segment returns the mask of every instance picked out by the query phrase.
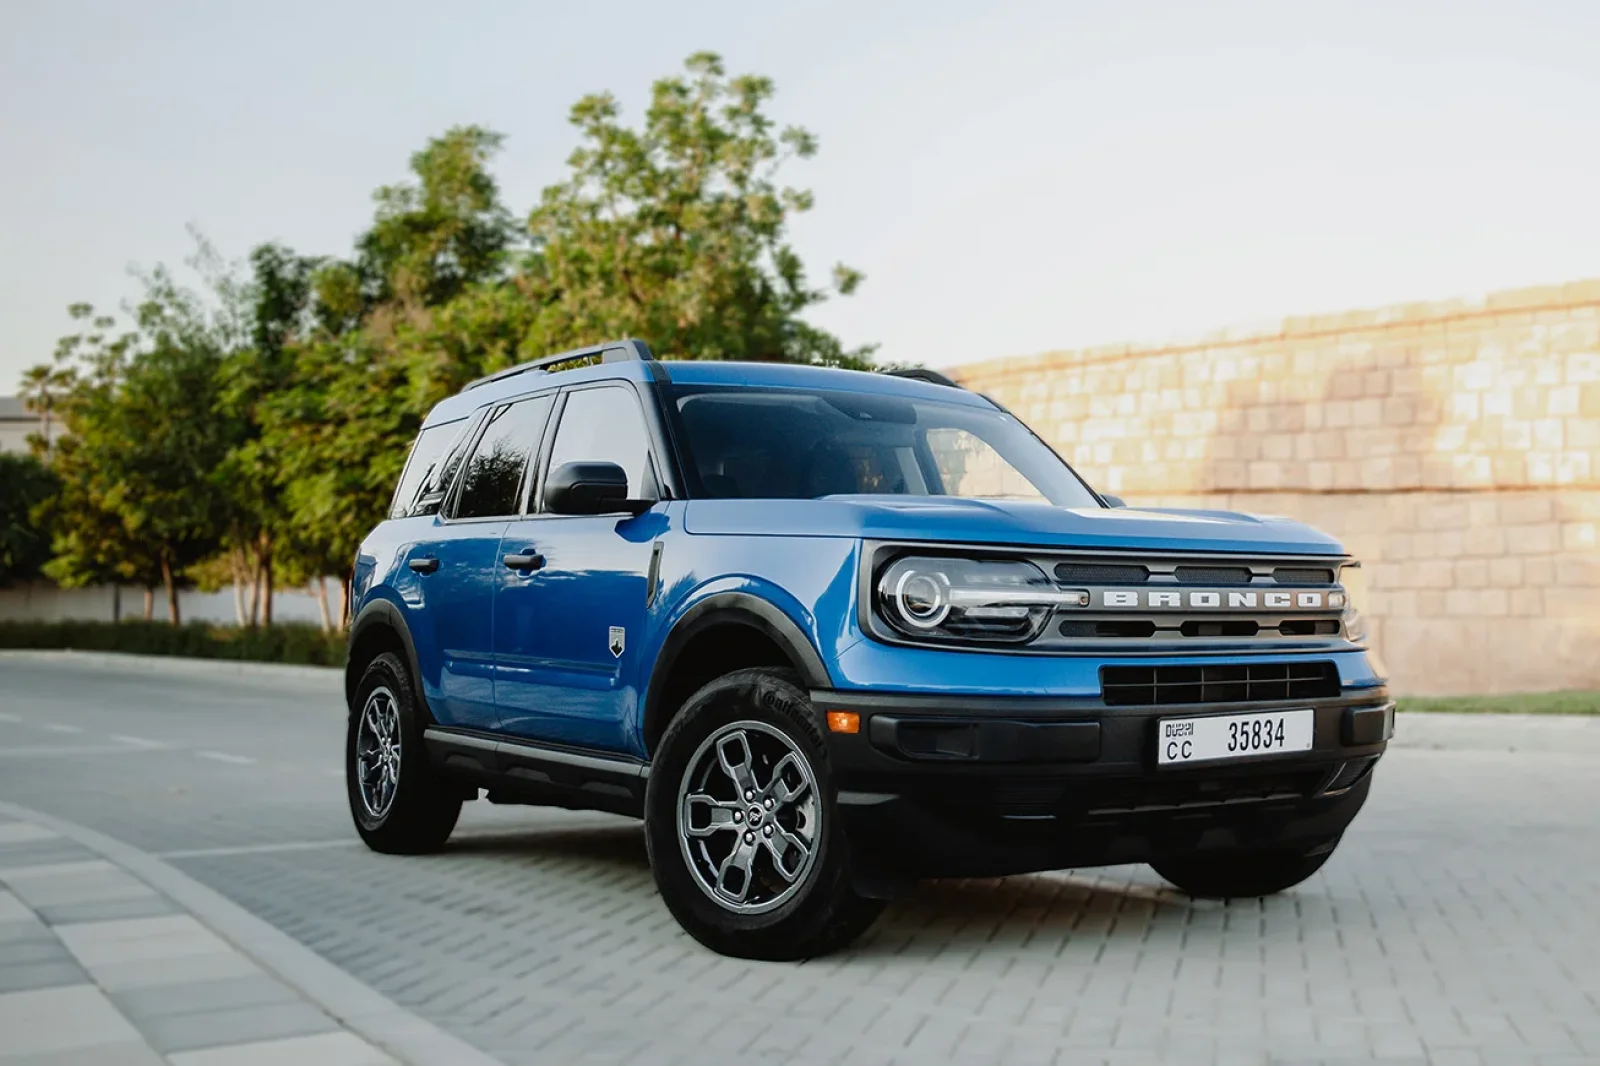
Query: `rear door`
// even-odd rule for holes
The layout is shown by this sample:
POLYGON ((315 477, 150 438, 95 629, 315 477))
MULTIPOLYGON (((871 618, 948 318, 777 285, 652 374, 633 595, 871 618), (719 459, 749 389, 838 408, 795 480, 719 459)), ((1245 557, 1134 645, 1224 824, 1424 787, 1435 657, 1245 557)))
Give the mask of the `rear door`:
MULTIPOLYGON (((663 503, 639 515, 569 516, 536 511, 509 524, 501 547, 504 559, 536 562, 535 566, 503 568, 494 601, 496 670, 495 692, 504 733, 555 744, 611 752, 632 751, 630 724, 638 709, 638 652, 644 642, 649 573, 656 540, 668 526, 663 503)), ((630 382, 609 382, 568 390, 542 470, 551 471, 568 462, 612 462, 628 473, 630 498, 657 498, 656 460, 638 394, 630 382)))
POLYGON ((549 394, 497 406, 487 414, 428 538, 412 546, 407 564, 417 576, 415 614, 427 622, 412 627, 429 702, 440 725, 492 731, 498 721, 493 692, 493 596, 501 565, 499 544, 525 493, 529 460, 536 454, 554 398, 549 394))

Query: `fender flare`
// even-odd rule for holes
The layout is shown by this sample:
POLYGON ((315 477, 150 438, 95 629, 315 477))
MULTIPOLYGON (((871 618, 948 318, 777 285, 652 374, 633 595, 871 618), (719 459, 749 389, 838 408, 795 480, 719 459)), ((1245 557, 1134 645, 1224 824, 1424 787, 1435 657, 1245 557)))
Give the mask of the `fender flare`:
POLYGON ((713 626, 732 623, 755 629, 776 643, 800 673, 807 689, 829 689, 832 683, 821 655, 800 626, 787 614, 769 601, 748 592, 728 591, 709 595, 692 606, 676 621, 663 643, 654 663, 645 695, 641 728, 644 736, 652 736, 651 729, 664 710, 659 705, 665 686, 680 653, 699 633, 713 626))
POLYGON ((416 692, 415 697, 429 719, 433 717, 426 707, 426 701, 421 692, 421 677, 416 649, 402 612, 394 603, 382 598, 375 598, 360 609, 350 628, 345 667, 345 690, 347 705, 353 700, 356 688, 361 680, 355 671, 354 652, 363 635, 377 627, 389 630, 401 644, 416 692))

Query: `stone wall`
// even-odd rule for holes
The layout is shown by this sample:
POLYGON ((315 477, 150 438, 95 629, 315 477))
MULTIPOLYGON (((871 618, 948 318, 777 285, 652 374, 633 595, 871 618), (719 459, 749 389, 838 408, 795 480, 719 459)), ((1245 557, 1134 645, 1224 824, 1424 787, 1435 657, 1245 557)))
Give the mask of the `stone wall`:
POLYGON ((1339 536, 1368 569, 1377 645, 1400 692, 1444 694, 1600 687, 1600 280, 1492 294, 1481 300, 1410 304, 1226 330, 1190 343, 1098 348, 971 364, 953 372, 965 385, 993 396, 1040 432, 1096 486, 1138 505, 1216 507, 1293 516, 1339 536))

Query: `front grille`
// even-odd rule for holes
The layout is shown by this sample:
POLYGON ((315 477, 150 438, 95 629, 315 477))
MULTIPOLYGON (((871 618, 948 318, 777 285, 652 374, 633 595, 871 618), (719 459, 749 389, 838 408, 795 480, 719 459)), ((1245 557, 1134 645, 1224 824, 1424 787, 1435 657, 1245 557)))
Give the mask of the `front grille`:
POLYGON ((1203 665, 1113 666, 1100 668, 1103 701, 1110 706, 1176 705, 1206 703, 1243 703, 1338 697, 1342 691, 1337 671, 1332 662, 1300 662, 1203 665))
POLYGON ((1178 582, 1184 584, 1229 585, 1240 585, 1249 584, 1252 579, 1252 571, 1247 567, 1178 566, 1175 570, 1175 577, 1178 582))
POLYGON ((1260 627, 1258 623, 1252 620, 1216 619, 1218 620, 1192 620, 1184 622, 1178 629, 1184 637, 1254 637, 1259 631, 1260 627))
POLYGON ((1276 583, 1287 585, 1332 585, 1335 579, 1333 571, 1325 568, 1304 568, 1280 567, 1273 571, 1273 578, 1276 583))
POLYGON ((1316 635, 1337 636, 1340 631, 1340 622, 1332 619, 1320 620, 1287 620, 1281 623, 1278 628, 1280 633, 1285 636, 1303 636, 1316 635))
POLYGON ((1054 569, 1054 575, 1059 583, 1067 585, 1090 584, 1116 585, 1145 583, 1149 578, 1149 569, 1140 565, 1073 563, 1060 563, 1054 569))
POLYGON ((1072 638, 1102 638, 1147 639, 1155 635, 1157 627, 1153 621, 1143 620, 1122 621, 1118 620, 1065 620, 1057 627, 1061 636, 1072 638))

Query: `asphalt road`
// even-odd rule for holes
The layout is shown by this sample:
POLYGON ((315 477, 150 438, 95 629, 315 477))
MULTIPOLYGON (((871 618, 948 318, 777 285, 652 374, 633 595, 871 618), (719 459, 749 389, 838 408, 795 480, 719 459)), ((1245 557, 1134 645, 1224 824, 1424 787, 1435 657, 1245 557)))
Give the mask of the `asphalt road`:
POLYGON ((712 956, 680 933, 654 892, 638 827, 606 816, 469 804, 450 848, 438 857, 392 858, 366 852, 349 827, 341 779, 342 717, 336 676, 175 670, 0 656, 0 797, 95 829, 159 856, 267 920, 380 992, 508 1063, 1285 1063, 1600 1064, 1600 754, 1563 743, 1473 742, 1474 750, 1450 750, 1448 721, 1428 724, 1445 748, 1393 750, 1379 769, 1371 801, 1331 863, 1307 885, 1270 901, 1225 905, 1188 901, 1140 867, 925 885, 845 954, 801 965, 749 963, 712 956))

